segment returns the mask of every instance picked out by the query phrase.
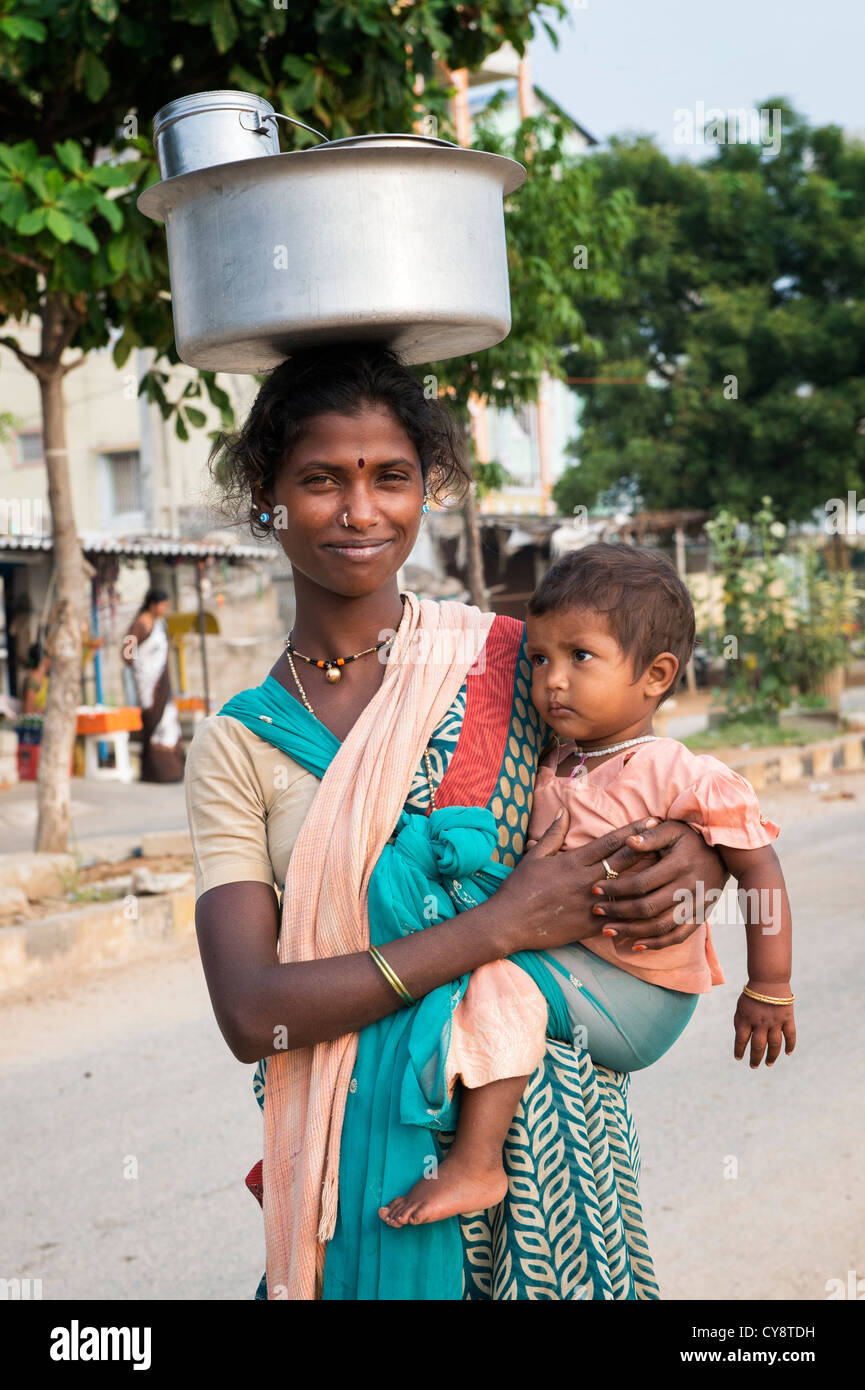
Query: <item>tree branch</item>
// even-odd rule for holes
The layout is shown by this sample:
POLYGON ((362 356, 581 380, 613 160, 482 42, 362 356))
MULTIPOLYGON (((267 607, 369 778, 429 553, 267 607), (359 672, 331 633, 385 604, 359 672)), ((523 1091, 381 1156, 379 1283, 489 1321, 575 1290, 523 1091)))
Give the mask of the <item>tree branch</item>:
POLYGON ((88 357, 88 353, 83 353, 80 357, 62 366, 62 374, 64 375, 87 362, 88 357))
POLYGON ((47 276, 49 268, 22 254, 11 251, 7 247, 0 245, 0 252, 8 258, 15 262, 24 266, 30 268, 39 273, 47 276))
POLYGON ((28 370, 35 372, 36 369, 34 364, 38 361, 37 357, 24 351, 20 346, 15 339, 7 335, 0 338, 0 345, 5 346, 15 353, 28 370))

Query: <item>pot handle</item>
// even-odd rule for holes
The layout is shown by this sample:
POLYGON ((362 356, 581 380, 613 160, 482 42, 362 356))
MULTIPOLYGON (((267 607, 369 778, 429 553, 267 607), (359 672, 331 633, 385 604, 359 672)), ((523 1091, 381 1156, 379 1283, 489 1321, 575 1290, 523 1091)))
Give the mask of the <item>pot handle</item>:
POLYGON ((270 113, 262 117, 262 123, 271 120, 284 120, 302 128, 315 135, 325 143, 330 143, 329 138, 317 130, 295 119, 280 113, 270 113))

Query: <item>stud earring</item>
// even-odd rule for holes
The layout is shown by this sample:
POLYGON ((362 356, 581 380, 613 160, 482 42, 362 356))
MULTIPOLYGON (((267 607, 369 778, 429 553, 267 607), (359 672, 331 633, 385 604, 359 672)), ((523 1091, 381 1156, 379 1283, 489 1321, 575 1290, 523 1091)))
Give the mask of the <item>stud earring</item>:
POLYGON ((429 494, 425 494, 423 500, 422 511, 425 515, 429 512, 429 508, 428 504, 429 494))
POLYGON ((270 520, 270 514, 266 511, 262 511, 259 516, 259 520, 260 520, 262 524, 267 524, 270 520))

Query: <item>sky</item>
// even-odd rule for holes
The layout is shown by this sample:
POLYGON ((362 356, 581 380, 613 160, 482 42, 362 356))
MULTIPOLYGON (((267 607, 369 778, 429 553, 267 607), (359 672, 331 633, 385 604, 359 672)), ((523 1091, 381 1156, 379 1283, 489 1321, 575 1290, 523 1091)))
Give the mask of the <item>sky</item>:
POLYGON ((771 96, 785 96, 815 124, 836 123, 865 140, 865 0, 680 0, 567 0, 570 17, 552 23, 560 38, 557 52, 539 24, 531 50, 532 79, 601 141, 618 132, 650 133, 670 155, 703 158, 712 151, 682 142, 688 121, 676 112, 692 111, 696 124, 698 102, 723 109, 760 106, 771 96))

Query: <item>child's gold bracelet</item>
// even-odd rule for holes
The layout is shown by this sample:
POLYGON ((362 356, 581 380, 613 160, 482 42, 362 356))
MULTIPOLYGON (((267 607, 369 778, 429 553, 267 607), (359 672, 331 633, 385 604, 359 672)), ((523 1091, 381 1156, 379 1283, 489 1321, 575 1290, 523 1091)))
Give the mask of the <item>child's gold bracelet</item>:
POLYGON ((792 995, 788 998, 777 998, 769 996, 756 992, 744 985, 742 992, 747 996, 757 1001, 775 1005, 788 1005, 793 1003, 796 995, 792 995))

